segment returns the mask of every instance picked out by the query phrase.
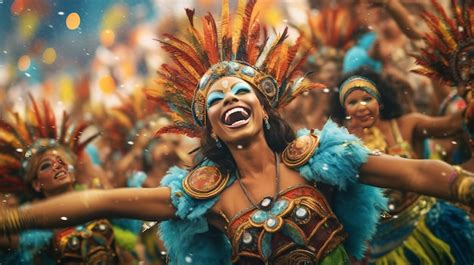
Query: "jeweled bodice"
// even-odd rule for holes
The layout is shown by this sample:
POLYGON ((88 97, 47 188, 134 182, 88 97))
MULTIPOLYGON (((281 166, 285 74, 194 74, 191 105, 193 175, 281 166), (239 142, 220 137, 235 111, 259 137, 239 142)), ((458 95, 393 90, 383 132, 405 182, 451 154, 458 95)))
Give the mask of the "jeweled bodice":
POLYGON ((318 190, 311 186, 305 185, 300 185, 288 189, 281 193, 270 209, 266 210, 252 208, 236 216, 229 223, 228 235, 232 245, 232 263, 237 264, 315 264, 338 246, 347 237, 342 227, 323 196, 318 190))
POLYGON ((113 228, 109 221, 105 220, 95 220, 84 225, 62 230, 56 233, 54 239, 54 247, 57 260, 57 264, 120 264, 116 249, 113 228))

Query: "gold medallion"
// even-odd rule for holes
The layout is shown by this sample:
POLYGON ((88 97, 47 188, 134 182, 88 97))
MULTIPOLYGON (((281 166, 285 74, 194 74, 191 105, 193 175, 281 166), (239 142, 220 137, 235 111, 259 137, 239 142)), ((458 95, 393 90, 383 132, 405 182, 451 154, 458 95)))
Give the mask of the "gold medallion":
POLYGON ((301 166, 305 164, 315 152, 318 146, 319 142, 319 137, 311 133, 308 135, 300 136, 291 143, 286 147, 282 154, 282 160, 284 164, 291 168, 296 168, 301 166))
POLYGON ((220 171, 217 167, 211 166, 203 166, 205 167, 200 167, 190 172, 183 180, 183 186, 184 190, 187 194, 193 198, 198 199, 207 199, 215 196, 225 188, 227 183, 229 179, 229 175, 222 175, 220 171))

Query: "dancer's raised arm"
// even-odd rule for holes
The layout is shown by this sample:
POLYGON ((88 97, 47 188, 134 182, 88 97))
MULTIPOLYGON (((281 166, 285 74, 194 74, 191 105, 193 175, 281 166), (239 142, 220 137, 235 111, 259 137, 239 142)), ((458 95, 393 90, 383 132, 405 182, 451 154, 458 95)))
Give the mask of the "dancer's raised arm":
POLYGON ((361 172, 360 180, 365 183, 376 186, 401 190, 417 192, 418 193, 460 202, 468 205, 472 207, 474 202, 474 175, 469 172, 465 171, 441 161, 433 160, 419 160, 407 159, 385 155, 379 155, 375 156, 369 156, 367 163, 361 166, 360 172, 361 172))
POLYGON ((174 216, 175 210, 171 204, 169 188, 161 187, 156 188, 127 188, 108 190, 93 190, 78 192, 72 192, 39 202, 20 209, 1 209, 0 220, 0 232, 15 232, 23 229, 36 228, 49 228, 64 227, 76 225, 95 219, 107 217, 108 218, 118 217, 157 221, 171 218, 174 216))

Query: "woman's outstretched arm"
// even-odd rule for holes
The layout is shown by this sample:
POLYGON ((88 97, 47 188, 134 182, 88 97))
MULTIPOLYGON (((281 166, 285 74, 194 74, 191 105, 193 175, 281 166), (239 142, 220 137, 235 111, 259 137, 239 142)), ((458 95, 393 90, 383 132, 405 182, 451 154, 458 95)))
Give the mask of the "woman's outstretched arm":
POLYGON ((19 232, 15 230, 67 227, 80 224, 92 220, 102 218, 128 218, 158 221, 168 219, 174 217, 175 209, 171 204, 170 193, 170 189, 165 187, 160 187, 156 188, 126 188, 107 190, 92 190, 77 192, 72 192, 35 203, 18 210, 0 210, 0 232, 12 233, 19 232))
POLYGON ((473 206, 474 179, 473 175, 467 172, 461 172, 450 165, 444 162, 436 160, 419 160, 407 159, 385 155, 369 156, 367 163, 363 164, 360 169, 361 176, 360 177, 361 182, 375 186, 415 192, 436 197, 460 202, 473 206))

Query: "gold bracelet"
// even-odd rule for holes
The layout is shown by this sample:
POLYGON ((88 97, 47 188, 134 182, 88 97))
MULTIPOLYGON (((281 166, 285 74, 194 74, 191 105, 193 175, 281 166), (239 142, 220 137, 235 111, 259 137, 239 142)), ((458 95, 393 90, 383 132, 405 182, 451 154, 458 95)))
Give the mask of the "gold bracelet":
POLYGON ((458 166, 454 166, 456 173, 456 178, 450 183, 450 187, 451 193, 453 198, 461 203, 466 205, 473 209, 474 207, 474 174, 465 170, 458 166))
POLYGON ((25 220, 22 219, 20 211, 16 208, 11 208, 13 209, 6 209, 0 210, 0 235, 4 235, 9 236, 13 234, 17 234, 19 232, 24 228, 25 220))

